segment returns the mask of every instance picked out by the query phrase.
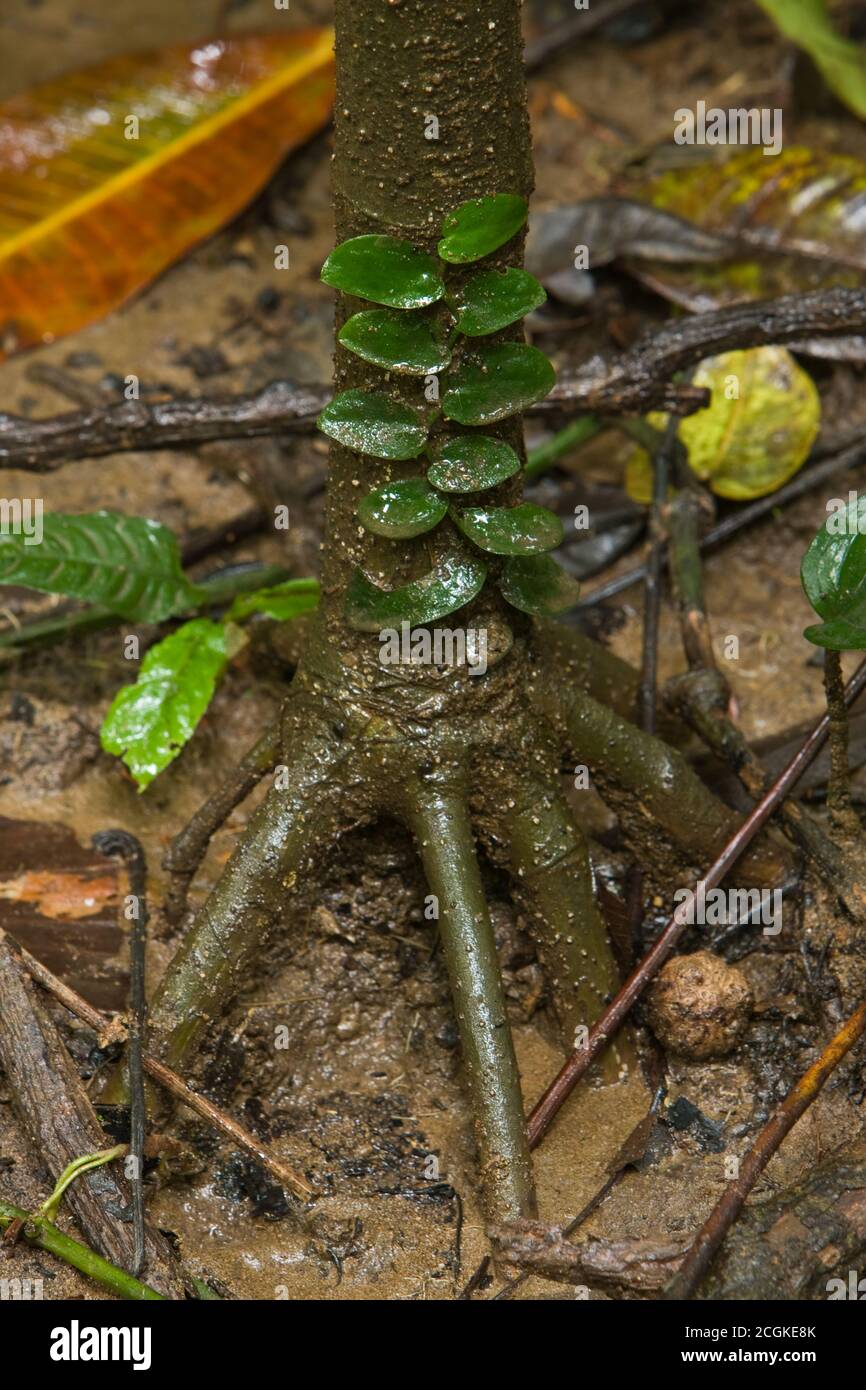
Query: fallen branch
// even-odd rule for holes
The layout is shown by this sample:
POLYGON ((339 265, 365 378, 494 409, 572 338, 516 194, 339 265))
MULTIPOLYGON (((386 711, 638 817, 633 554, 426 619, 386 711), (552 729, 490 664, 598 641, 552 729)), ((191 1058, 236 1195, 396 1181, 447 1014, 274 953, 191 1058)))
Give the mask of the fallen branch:
MULTIPOLYGON (((194 1111, 258 1161, 285 1187, 303 1201, 316 1195, 311 1185, 303 1178, 271 1155, 247 1130, 209 1101, 194 1091, 174 1072, 155 1058, 145 1053, 143 1060, 144 1071, 172 1094, 181 1103, 194 1111)), ((108 1018, 55 976, 39 961, 0 930, 0 950, 6 948, 15 955, 33 978, 68 1010, 83 1021, 98 1035, 102 1035, 111 1025, 108 1018)))
MULTIPOLYGON (((0 933, 0 1059, 19 1115, 35 1149, 56 1182, 72 1160, 105 1148, 105 1134, 53 1021, 39 1001, 5 933, 0 933)), ((113 1264, 129 1270, 136 1258, 135 1241, 131 1225, 120 1216, 130 1208, 131 1194, 128 1182, 116 1163, 85 1171, 67 1190, 67 1200, 82 1234, 113 1264)), ((170 1298, 183 1299, 184 1284, 175 1255, 165 1238, 148 1224, 144 1241, 148 1280, 156 1290, 170 1298)))
MULTIPOLYGON (((531 409, 531 413, 586 411, 607 415, 640 414, 655 408, 686 415, 708 404, 709 394, 705 389, 674 384, 671 377, 706 357, 728 350, 866 332, 866 290, 836 289, 754 303, 740 304, 672 322, 608 364, 596 358, 576 373, 562 374, 550 395, 531 409)), ((129 450, 184 447, 222 439, 263 437, 314 429, 316 417, 331 397, 326 387, 293 388, 287 382, 274 382, 253 395, 173 400, 151 404, 134 401, 34 420, 7 414, 0 415, 0 467, 47 473, 67 462, 129 450)))
MULTIPOLYGON (((562 1105, 591 1064, 615 1034, 645 988, 672 953, 687 926, 687 913, 680 907, 673 915, 659 937, 590 1030, 584 1048, 572 1053, 533 1109, 528 1119, 529 1144, 534 1148, 541 1141, 562 1105)), ((829 730, 829 717, 825 714, 769 790, 730 839, 702 879, 707 892, 716 887, 773 814, 826 741, 829 730)), ((848 706, 866 686, 866 663, 864 659, 846 687, 845 698, 848 706)))

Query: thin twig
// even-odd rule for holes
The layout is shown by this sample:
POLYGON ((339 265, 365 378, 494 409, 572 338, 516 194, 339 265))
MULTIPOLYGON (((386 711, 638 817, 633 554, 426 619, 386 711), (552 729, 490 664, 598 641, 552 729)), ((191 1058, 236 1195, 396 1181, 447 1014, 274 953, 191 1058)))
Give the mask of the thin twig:
POLYGON ((146 1123, 145 1091, 143 1069, 143 1054, 146 1043, 146 1020, 145 973, 148 912, 146 896, 147 868, 145 853, 138 839, 125 830, 111 829, 96 833, 92 838, 93 847, 103 855, 121 857, 127 868, 131 925, 129 936, 130 971, 130 1009, 128 1021, 127 1053, 128 1083, 130 1099, 130 1157, 132 1161, 130 1179, 133 1195, 133 1213, 135 1240, 134 1264, 131 1273, 137 1277, 141 1274, 145 1258, 144 1227, 145 1222, 143 1176, 146 1123))
MULTIPOLYGON (((261 1163, 280 1183, 302 1200, 309 1200, 317 1194, 307 1181, 274 1157, 245 1129, 231 1117, 193 1090, 173 1071, 146 1052, 143 1058, 143 1070, 173 1095, 181 1103, 194 1111, 261 1163)), ((0 928, 0 942, 6 942, 21 961, 33 978, 68 1010, 82 1020, 99 1036, 112 1026, 108 1018, 58 978, 0 928)))
MULTIPOLYGON (((688 914, 680 905, 659 937, 629 977, 625 984, 591 1029, 584 1049, 573 1052, 533 1109, 528 1119, 530 1144, 534 1148, 545 1135, 559 1109, 594 1060, 615 1034, 645 988, 671 954, 686 928, 688 914)), ((829 717, 825 714, 766 794, 727 843, 702 879, 707 891, 717 886, 777 808, 826 741, 829 730, 829 717)), ((866 686, 866 663, 864 659, 845 688, 846 705, 850 704, 866 686)))
MULTIPOLYGON (((653 408, 683 415, 705 407, 710 396, 706 389, 672 383, 672 377, 708 356, 733 349, 866 332, 866 289, 836 289, 732 306, 672 322, 608 363, 594 360, 580 371, 562 374, 549 397, 530 408, 532 413, 594 412, 605 415, 642 414, 653 408)), ((253 395, 173 400, 154 404, 135 401, 35 420, 0 414, 0 467, 46 473, 74 460, 130 450, 188 446, 221 439, 263 437, 314 428, 317 415, 331 397, 327 387, 294 388, 285 382, 274 382, 253 395)))
POLYGON ((683 1300, 692 1297, 732 1224, 742 1209, 759 1176, 797 1121, 816 1098, 827 1080, 841 1061, 866 1030, 866 1001, 844 1024, 811 1067, 801 1076, 741 1162, 738 1176, 732 1180, 695 1239, 676 1275, 662 1296, 669 1300, 683 1300))

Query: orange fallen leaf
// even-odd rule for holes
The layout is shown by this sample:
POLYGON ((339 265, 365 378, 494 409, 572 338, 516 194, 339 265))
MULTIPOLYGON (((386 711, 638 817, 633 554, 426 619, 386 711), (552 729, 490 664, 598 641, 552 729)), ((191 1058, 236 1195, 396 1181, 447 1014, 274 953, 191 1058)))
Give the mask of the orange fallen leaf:
POLYGON ((0 329, 5 353, 53 340, 105 315, 235 215, 255 196, 284 156, 327 122, 333 99, 333 31, 312 29, 263 36, 220 38, 112 60, 39 86, 0 104, 0 329))
POLYGON ((118 887, 115 875, 97 876, 85 873, 42 871, 27 871, 12 879, 0 882, 0 898, 8 901, 33 903, 44 917, 55 919, 78 920, 98 914, 107 906, 118 902, 118 887))

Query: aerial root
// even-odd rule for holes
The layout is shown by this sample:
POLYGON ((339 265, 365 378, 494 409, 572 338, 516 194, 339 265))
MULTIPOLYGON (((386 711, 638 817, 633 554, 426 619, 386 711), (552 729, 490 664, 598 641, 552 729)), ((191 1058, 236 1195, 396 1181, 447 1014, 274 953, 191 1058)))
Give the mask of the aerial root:
MULTIPOLYGON (((516 892, 526 910, 552 990, 553 1005, 567 1053, 580 1045, 580 1033, 588 1030, 619 987, 617 968, 610 948, 606 927, 597 905, 593 875, 586 841, 559 787, 553 782, 527 776, 518 780, 523 796, 508 802, 494 819, 494 831, 509 853, 516 892)), ((635 1056, 630 1035, 624 1031, 606 1053, 599 1070, 608 1084, 616 1081, 635 1056)))
POLYGON ((163 866, 170 875, 164 906, 166 918, 173 923, 181 921, 187 909, 187 898, 189 886, 207 851, 211 839, 231 813, 273 768, 279 757, 279 721, 276 721, 264 736, 251 748, 217 791, 205 801, 186 826, 174 837, 163 858, 163 866))
POLYGON ((464 1067, 471 1096, 489 1219, 508 1221, 535 1213, 535 1194, 518 1072, 490 916, 481 880, 468 807, 463 788, 418 782, 407 790, 404 818, 414 833, 430 890, 438 900, 440 936, 461 1040, 464 1067))

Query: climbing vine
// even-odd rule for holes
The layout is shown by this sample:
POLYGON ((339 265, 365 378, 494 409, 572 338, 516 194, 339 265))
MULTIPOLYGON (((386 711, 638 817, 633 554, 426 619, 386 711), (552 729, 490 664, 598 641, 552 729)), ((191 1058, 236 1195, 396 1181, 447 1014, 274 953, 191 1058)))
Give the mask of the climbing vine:
POLYGON ((516 415, 551 392, 555 370, 542 352, 524 343, 482 343, 475 341, 507 329, 545 301, 545 290, 523 269, 480 269, 467 278, 454 272, 497 251, 522 229, 529 211, 525 199, 508 193, 466 201, 445 217, 436 258, 398 238, 382 235, 357 236, 336 247, 321 270, 322 281, 342 292, 384 307, 356 312, 337 335, 344 348, 386 372, 438 380, 434 403, 416 409, 379 391, 347 390, 339 393, 318 418, 321 430, 336 442, 359 453, 390 461, 425 460, 425 474, 377 486, 359 502, 357 519, 371 534, 396 540, 429 533, 448 516, 468 544, 448 552, 426 576, 394 589, 384 591, 357 569, 347 591, 346 617, 352 627, 370 631, 400 621, 424 624, 445 616, 475 598, 492 572, 507 602, 533 616, 563 611, 577 600, 577 585, 548 555, 563 539, 563 524, 551 510, 528 502, 506 507, 486 504, 481 496, 521 471, 521 461, 513 447, 482 429, 516 415), (431 426, 441 418, 462 429, 431 436, 431 426))

